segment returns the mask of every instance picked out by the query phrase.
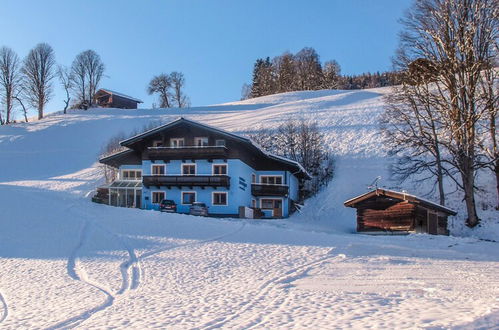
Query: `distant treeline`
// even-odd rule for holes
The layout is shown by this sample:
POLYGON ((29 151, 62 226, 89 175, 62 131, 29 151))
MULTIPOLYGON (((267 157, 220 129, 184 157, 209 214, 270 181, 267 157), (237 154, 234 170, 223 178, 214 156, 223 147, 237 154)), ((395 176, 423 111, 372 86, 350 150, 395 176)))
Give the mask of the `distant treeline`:
POLYGON ((246 99, 278 93, 294 91, 329 89, 360 89, 398 85, 401 80, 401 74, 397 72, 387 72, 365 73, 358 75, 341 75, 341 68, 337 61, 333 60, 327 61, 321 64, 319 56, 314 48, 306 47, 295 54, 287 52, 273 58, 257 59, 254 65, 252 83, 243 85, 242 95, 242 99, 246 99))

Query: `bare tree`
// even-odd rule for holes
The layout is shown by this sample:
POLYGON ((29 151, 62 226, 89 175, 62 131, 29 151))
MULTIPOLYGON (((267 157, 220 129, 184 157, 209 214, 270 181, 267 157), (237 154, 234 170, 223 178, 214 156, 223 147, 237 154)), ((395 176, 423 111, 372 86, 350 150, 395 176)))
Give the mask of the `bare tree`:
POLYGON ((83 52, 87 71, 88 83, 88 99, 91 105, 93 103, 93 99, 95 94, 97 90, 105 69, 104 65, 101 60, 99 55, 95 51, 91 50, 86 50, 88 51, 83 52))
POLYGON ((171 96, 170 89, 172 86, 172 81, 170 76, 166 74, 162 73, 162 74, 153 77, 148 86, 147 91, 149 95, 158 94, 160 103, 160 108, 170 108, 171 105, 169 100, 171 96))
MULTIPOLYGON (((439 121, 438 132, 440 146, 444 146, 447 156, 443 161, 445 165, 456 172, 447 171, 448 176, 463 193, 467 211, 467 225, 473 227, 479 223, 475 202, 476 178, 477 171, 491 165, 491 159, 487 158, 480 146, 488 134, 479 123, 485 120, 490 108, 488 93, 496 93, 495 89, 489 90, 479 88, 483 83, 485 71, 496 76, 493 81, 497 80, 497 73, 492 64, 497 58, 498 21, 499 5, 497 0, 417 0, 402 22, 405 28, 401 36, 401 44, 398 56, 398 60, 402 67, 408 68, 408 64, 418 59, 427 64, 427 73, 433 77, 427 100, 439 121)), ((407 89, 407 93, 421 93, 416 89, 407 89)))
POLYGON ((12 119, 13 101, 20 84, 20 80, 19 69, 20 65, 18 55, 11 49, 5 46, 0 48, 0 91, 4 108, 5 117, 2 116, 2 111, 0 111, 0 123, 1 125, 10 123, 12 119))
POLYGON ((73 89, 73 84, 74 80, 72 76, 72 71, 67 67, 59 65, 57 70, 57 74, 61 85, 64 89, 66 94, 66 97, 64 101, 65 105, 63 112, 66 114, 71 100, 71 94, 70 94, 72 87, 73 89))
POLYGON ((24 60, 22 69, 23 77, 24 93, 26 96, 29 103, 38 110, 38 119, 42 119, 44 114, 44 107, 49 101, 52 95, 52 80, 55 75, 55 57, 54 52, 51 46, 45 43, 40 43, 31 50, 30 51, 24 60))
POLYGON ((86 66, 80 53, 72 62, 70 75, 72 82, 72 89, 76 99, 75 101, 75 105, 80 105, 85 103, 86 93, 88 82, 87 83, 86 66))
POLYGON ((173 90, 173 99, 177 104, 178 108, 182 108, 190 106, 189 105, 189 101, 188 97, 184 94, 183 90, 185 83, 185 78, 183 74, 184 73, 174 71, 170 73, 170 78, 173 90))
POLYGON ((244 83, 241 89, 241 100, 245 100, 251 98, 251 92, 252 86, 250 84, 244 83))
POLYGON ((324 81, 324 85, 323 87, 327 89, 337 89, 339 86, 339 82, 341 75, 341 70, 340 66, 337 61, 333 60, 324 63, 323 70, 324 81))
POLYGON ((303 119, 296 120, 290 119, 279 126, 275 129, 263 128, 257 129, 255 133, 250 134, 250 138, 260 145, 264 149, 273 153, 299 162, 312 175, 312 180, 305 182, 301 182, 302 190, 302 197, 305 198, 315 194, 333 178, 334 166, 333 159, 322 134, 319 129, 316 122, 303 119))
POLYGON ((301 50, 295 55, 295 60, 297 68, 297 74, 300 90, 316 90, 320 89, 323 81, 322 68, 320 62, 319 56, 314 48, 306 47, 301 50))
POLYGON ((273 66, 275 71, 275 78, 276 82, 277 92, 286 92, 293 91, 297 90, 297 75, 295 59, 292 53, 286 52, 281 55, 282 56, 275 57, 272 61, 273 66))
POLYGON ((77 55, 71 66, 71 74, 73 90, 77 98, 78 98, 77 103, 82 104, 86 104, 89 106, 93 104, 93 98, 105 71, 105 67, 99 55, 94 50, 86 50, 77 55))
POLYGON ((25 98, 24 91, 24 86, 21 85, 21 87, 17 89, 16 93, 13 97, 19 104, 21 106, 25 122, 28 122, 28 119, 27 114, 28 110, 25 104, 24 103, 23 98, 25 98))
POLYGON ((443 166, 442 151, 443 147, 440 141, 440 136, 442 129, 440 114, 435 108, 432 101, 431 86, 431 79, 425 79, 413 71, 407 76, 423 78, 416 84, 405 82, 399 86, 393 88, 393 92, 385 98, 387 105, 382 118, 385 140, 390 148, 392 155, 400 156, 392 169, 395 175, 401 182, 418 175, 418 183, 430 180, 437 186, 441 205, 445 205, 445 194, 443 181, 446 172, 443 166))

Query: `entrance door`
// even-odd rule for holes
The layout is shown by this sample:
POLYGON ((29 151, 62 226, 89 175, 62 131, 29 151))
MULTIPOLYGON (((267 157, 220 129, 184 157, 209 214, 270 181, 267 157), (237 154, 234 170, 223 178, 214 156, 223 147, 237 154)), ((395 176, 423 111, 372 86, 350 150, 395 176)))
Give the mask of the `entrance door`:
POLYGON ((273 217, 277 217, 279 218, 283 216, 282 205, 282 199, 277 199, 265 198, 261 200, 261 209, 264 210, 272 210, 273 217))
POLYGON ((438 217, 436 213, 428 213, 428 233, 430 234, 437 235, 438 233, 438 217))

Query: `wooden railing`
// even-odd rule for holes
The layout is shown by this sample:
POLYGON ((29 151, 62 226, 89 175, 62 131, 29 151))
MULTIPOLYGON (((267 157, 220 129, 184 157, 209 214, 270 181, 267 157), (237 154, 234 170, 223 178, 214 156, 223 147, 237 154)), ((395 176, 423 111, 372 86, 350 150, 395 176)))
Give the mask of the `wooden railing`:
POLYGON ((288 195, 289 191, 289 187, 286 185, 282 185, 260 184, 252 184, 251 191, 252 191, 252 195, 257 196, 284 196, 288 195))
POLYGON ((228 149, 223 146, 204 146, 200 147, 191 146, 187 147, 147 147, 147 154, 148 158, 153 160, 160 159, 200 159, 204 158, 221 159, 226 158, 228 154, 228 149))
POLYGON ((202 175, 185 176, 163 175, 154 175, 152 176, 143 176, 143 183, 145 187, 154 186, 199 186, 222 187, 230 187, 230 177, 225 175, 216 176, 202 175))

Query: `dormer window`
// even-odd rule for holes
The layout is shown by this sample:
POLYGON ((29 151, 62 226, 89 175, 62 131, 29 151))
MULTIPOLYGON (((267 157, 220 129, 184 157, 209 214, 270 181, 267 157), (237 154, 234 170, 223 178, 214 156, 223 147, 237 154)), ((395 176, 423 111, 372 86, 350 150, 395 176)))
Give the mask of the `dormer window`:
POLYGON ((179 147, 183 147, 185 145, 184 140, 184 138, 171 138, 170 141, 170 147, 179 148, 179 147))
POLYGON ((198 147, 207 146, 208 146, 208 137, 195 137, 194 140, 194 145, 198 147))

